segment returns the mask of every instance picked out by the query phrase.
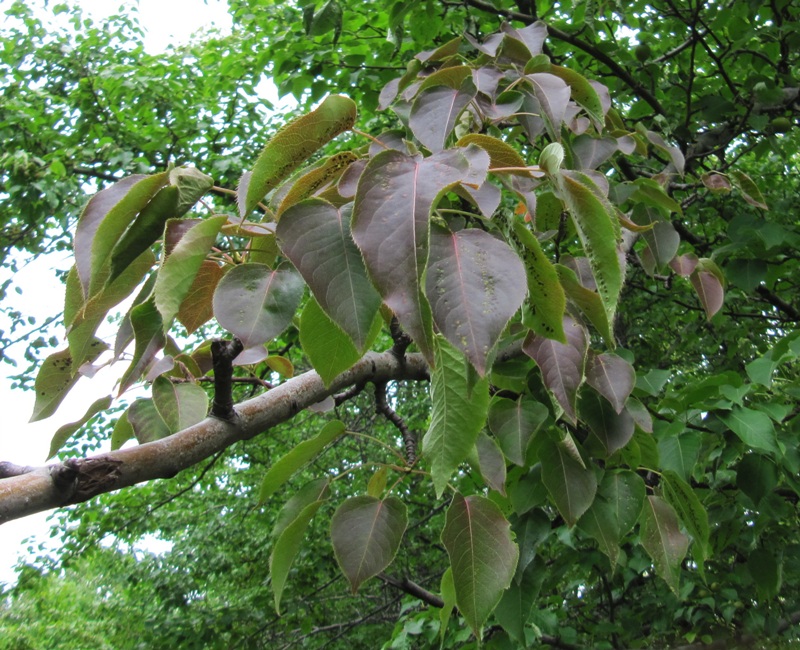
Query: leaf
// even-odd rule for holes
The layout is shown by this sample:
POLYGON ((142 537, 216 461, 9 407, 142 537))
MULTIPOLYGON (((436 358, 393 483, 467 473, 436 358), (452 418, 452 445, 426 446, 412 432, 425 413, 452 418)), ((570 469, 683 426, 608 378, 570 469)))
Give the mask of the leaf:
POLYGON ((526 226, 516 221, 513 225, 513 235, 524 264, 527 281, 528 294, 526 302, 527 310, 523 315, 523 322, 532 329, 535 334, 566 343, 566 337, 563 327, 563 322, 566 306, 566 296, 555 267, 544 254, 538 240, 526 226))
POLYGON ((191 383, 185 383, 175 384, 164 376, 160 376, 153 382, 153 401, 158 411, 172 434, 181 431, 203 420, 206 416, 208 405, 208 398, 205 391, 199 386, 191 383))
POLYGON ((594 87, 584 76, 573 70, 560 66, 552 65, 548 68, 550 73, 560 78, 569 85, 571 93, 571 98, 578 104, 585 109, 594 123, 598 131, 602 130, 605 120, 605 112, 600 98, 594 87))
POLYGON ((187 330, 187 334, 191 334, 213 317, 213 296, 217 286, 226 271, 216 262, 211 260, 203 260, 201 265, 178 310, 177 317, 187 330))
POLYGON ((761 500, 771 493, 778 484, 778 470, 774 462, 767 457, 760 454, 749 453, 744 456, 738 465, 736 472, 736 486, 753 501, 755 508, 759 506, 761 500))
POLYGON ((456 144, 457 147, 466 147, 472 144, 484 149, 490 155, 490 172, 499 173, 532 177, 531 171, 527 170, 528 165, 516 149, 500 139, 485 134, 471 133, 460 138, 456 144), (503 172, 494 172, 493 169, 503 169, 503 172), (517 168, 512 171, 506 171, 505 168, 517 168))
POLYGON ((519 560, 515 575, 514 583, 520 584, 523 580, 525 571, 535 558, 538 547, 550 536, 552 529, 552 523, 549 518, 541 508, 536 508, 519 517, 514 527, 515 536, 519 549, 519 560))
POLYGON ((685 480, 689 480, 698 458, 702 442, 700 434, 696 432, 687 432, 664 438, 658 441, 658 452, 663 470, 672 470, 685 480))
MULTIPOLYGON (((326 186, 334 183, 357 158, 353 152, 347 151, 331 155, 320 164, 302 175, 292 183, 276 208, 276 214, 279 218, 284 211, 303 200, 313 195, 326 186)), ((276 191, 277 195, 281 190, 276 191)))
POLYGON ((730 176, 738 190, 741 192, 744 199, 747 203, 765 211, 769 210, 767 205, 760 190, 754 181, 746 174, 738 170, 730 171, 730 176))
POLYGON ((494 612, 494 616, 505 631, 523 647, 527 646, 525 635, 525 626, 530 615, 533 604, 537 598, 546 575, 546 568, 538 563, 522 572, 520 582, 513 581, 508 589, 503 592, 501 599, 494 612))
POLYGON ((441 332, 451 344, 463 352, 482 377, 486 372, 487 356, 495 345, 507 323, 521 305, 525 295, 524 282, 525 272, 520 260, 504 242, 479 229, 462 230, 454 233, 434 224, 430 234, 430 249, 426 282, 426 293, 430 302, 434 321, 441 332))
POLYGON ((115 279, 141 254, 150 248, 155 241, 161 237, 167 220, 176 216, 179 195, 177 187, 167 186, 160 189, 139 214, 111 251, 107 284, 115 279))
POLYGON ((312 297, 307 303, 301 314, 300 321, 300 341, 304 352, 308 357, 312 365, 327 387, 340 374, 356 363, 362 357, 351 340, 327 315, 312 297))
POLYGON ((109 408, 113 400, 110 395, 100 398, 92 403, 82 417, 77 421, 61 426, 55 433, 52 438, 47 460, 55 456, 72 435, 98 413, 109 408))
POLYGON ((775 598, 780 591, 782 584, 782 563, 778 561, 774 554, 766 549, 758 548, 751 552, 747 562, 749 572, 755 582, 759 598, 767 600, 775 598))
POLYGON ((314 438, 301 442, 285 455, 275 462, 264 477, 259 494, 259 502, 263 503, 283 485, 300 468, 315 457, 329 444, 345 432, 345 425, 336 419, 327 422, 320 432, 314 438))
POLYGON ((291 496, 283 506, 277 516, 274 525, 270 534, 273 539, 277 539, 283 532, 300 514, 305 508, 315 502, 327 500, 330 492, 329 486, 331 481, 327 478, 321 478, 310 481, 304 485, 291 496))
POLYGON ((356 117, 356 105, 350 98, 339 95, 330 95, 313 111, 294 120, 285 126, 272 137, 259 156, 251 172, 246 172, 239 181, 238 196, 239 216, 244 219, 266 195, 271 190, 290 175, 292 171, 305 161, 316 151, 339 134, 350 129, 354 125, 356 117))
POLYGON ((564 170, 559 175, 557 184, 559 191, 569 210, 585 252, 589 260, 600 297, 603 303, 609 322, 613 321, 617 303, 621 289, 623 277, 617 253, 617 241, 619 234, 619 228, 613 208, 605 199, 601 199, 593 189, 593 182, 581 172, 571 172, 564 170))
POLYGON ((632 365, 618 355, 604 353, 602 354, 590 354, 586 371, 586 380, 589 385, 606 398, 613 407, 617 414, 621 413, 635 385, 636 376, 632 365))
POLYGON ((578 520, 593 502, 597 488, 597 480, 592 467, 586 467, 575 458, 575 448, 568 445, 566 441, 557 442, 546 438, 539 449, 539 458, 542 464, 542 479, 553 501, 569 527, 573 527, 578 520))
MULTIPOLYGON (((35 380, 34 388, 36 396, 32 415, 29 422, 35 422, 46 418, 52 415, 81 376, 73 366, 72 359, 69 349, 65 349, 51 354, 43 361, 35 380)), ((91 351, 87 356, 86 362, 91 363, 108 347, 101 340, 94 338, 88 346, 91 351)))
POLYGON ((155 304, 162 317, 166 332, 169 328, 174 317, 178 314, 182 304, 191 289, 197 275, 222 226, 227 222, 227 217, 222 216, 201 220, 190 228, 181 238, 164 260, 158 274, 154 290, 155 304))
POLYGON ((480 639, 483 625, 500 600, 504 591, 510 586, 518 560, 519 551, 511 536, 510 525, 496 504, 486 498, 477 495, 465 497, 457 492, 446 514, 446 521, 442 534, 442 541, 449 555, 456 595, 456 604, 475 635, 480 639))
POLYGON ((363 353, 372 324, 381 302, 380 297, 368 279, 361 255, 350 235, 350 221, 352 205, 339 209, 319 199, 309 199, 287 210, 282 216, 276 233, 283 252, 292 262, 305 280, 319 305, 326 313, 352 340, 359 351, 363 353))
POLYGON ((630 414, 624 410, 618 414, 607 400, 602 398, 596 391, 584 390, 581 394, 579 405, 580 419, 586 423, 594 435, 600 442, 607 457, 624 448, 631 439, 634 433, 634 421, 630 414))
POLYGON ((606 471, 594 501, 578 523, 579 527, 585 531, 596 540, 601 551, 609 558, 613 572, 619 559, 621 542, 638 520, 642 509, 646 492, 643 479, 634 472, 629 470, 606 471))
POLYGON ((778 450, 776 434, 772 420, 764 412, 744 407, 734 406, 728 414, 717 413, 718 417, 747 445, 752 448, 760 449, 777 454, 778 450))
POLYGON ((439 616, 440 620, 440 640, 443 644, 445 638, 449 621, 456 604, 456 596, 453 578, 452 568, 448 566, 442 576, 440 585, 440 589, 443 602, 443 607, 441 608, 439 616))
POLYGON ((588 346, 588 336, 584 328, 570 317, 564 316, 564 329, 567 340, 566 344, 529 333, 523 344, 523 352, 535 361, 540 369, 543 381, 546 387, 553 395, 569 420, 575 425, 577 419, 575 407, 578 389, 583 380, 588 346))
POLYGON ((88 298, 101 289, 108 276, 104 267, 112 250, 131 222, 168 180, 168 172, 151 176, 132 175, 95 194, 89 201, 81 213, 76 229, 74 240, 75 258, 78 276, 85 297, 88 298))
POLYGON ((135 340, 135 347, 132 361, 120 380, 119 394, 123 393, 141 377, 159 350, 163 349, 166 343, 166 339, 163 329, 163 322, 152 298, 151 298, 131 309, 130 316, 131 324, 135 340))
POLYGON ((664 579, 675 594, 679 595, 679 585, 681 565, 688 549, 689 538, 680 530, 678 519, 672 506, 658 496, 648 496, 645 501, 640 518, 641 530, 641 544, 652 559, 657 573, 664 579))
POLYGON ((724 295, 723 284, 717 274, 706 270, 699 265, 690 276, 690 280, 709 321, 721 308, 724 301, 724 295))
POLYGON ((193 167, 179 167, 170 170, 169 177, 171 185, 177 188, 178 194, 178 200, 176 210, 176 216, 180 217, 187 213, 214 185, 214 181, 212 177, 205 174, 193 167))
POLYGON ((245 349, 269 342, 278 335, 290 324, 304 292, 304 284, 300 275, 292 269, 285 267, 273 270, 263 264, 245 263, 232 268, 219 283, 213 298, 214 313, 219 324, 242 341, 245 349))
MULTIPOLYGON (((476 95, 477 90, 470 76, 467 76, 456 90, 446 85, 438 85, 424 88, 414 99, 409 119, 409 127, 417 139, 430 151, 434 153, 442 151, 448 136, 452 131, 459 116, 476 95)), ((452 70, 448 67, 444 71, 452 70)))
POLYGON ((675 256, 678 250, 680 243, 680 237, 671 222, 658 220, 653 223, 653 227, 641 234, 652 254, 656 269, 661 269, 667 265, 675 256))
POLYGON ((491 431, 495 435, 504 454, 510 461, 520 466, 525 466, 527 449, 533 437, 547 419, 549 414, 547 407, 532 398, 522 395, 516 401, 505 398, 494 398, 490 405, 488 415, 488 424, 491 431))
POLYGON ((488 436, 485 432, 481 432, 476 442, 476 449, 478 461, 478 468, 487 486, 505 496, 506 467, 505 459, 501 450, 494 438, 488 436))
POLYGON ((541 108, 541 115, 544 119, 548 132, 553 140, 560 141, 561 127, 565 119, 566 111, 570 98, 570 88, 561 78, 549 73, 534 73, 525 75, 524 79, 529 83, 535 97, 541 108))
POLYGON ((430 389, 432 406, 430 424, 422 443, 423 456, 427 459, 438 498, 440 497, 450 477, 460 463, 464 461, 472 449, 485 422, 489 404, 488 381, 485 377, 477 380, 469 378, 469 368, 461 352, 453 347, 441 335, 435 338, 435 364, 432 372, 430 389))
POLYGON ((128 419, 128 413, 127 410, 121 414, 116 423, 112 432, 111 439, 111 450, 113 451, 119 449, 129 440, 135 437, 135 434, 133 428, 128 419))
POLYGON ((133 402, 126 413, 128 421, 138 442, 142 444, 161 439, 167 437, 170 433, 169 429, 159 414, 152 399, 144 398, 133 402))
POLYGON ((582 285, 575 271, 561 264, 556 264, 555 266, 559 279, 566 294, 588 319, 610 347, 615 346, 612 328, 606 310, 598 293, 582 285))
POLYGON ((694 490, 675 472, 668 470, 662 473, 662 483, 663 497, 676 511, 680 519, 700 550, 700 557, 704 560, 708 558, 710 554, 709 538, 710 532, 708 514, 694 490))
POLYGON ((481 185, 488 163, 488 154, 477 148, 444 151, 427 158, 407 156, 397 151, 385 151, 378 154, 366 165, 358 186, 352 220, 352 236, 361 251, 371 280, 389 307, 429 361, 433 360, 432 324, 429 305, 421 290, 420 285, 429 250, 429 214, 444 190, 462 181, 481 185))
POLYGON ((364 581, 376 575, 388 566, 395 557, 407 525, 407 508, 396 496, 382 500, 369 496, 359 496, 348 499, 338 507, 331 521, 331 539, 338 564, 350 583, 352 592, 355 593, 364 581))

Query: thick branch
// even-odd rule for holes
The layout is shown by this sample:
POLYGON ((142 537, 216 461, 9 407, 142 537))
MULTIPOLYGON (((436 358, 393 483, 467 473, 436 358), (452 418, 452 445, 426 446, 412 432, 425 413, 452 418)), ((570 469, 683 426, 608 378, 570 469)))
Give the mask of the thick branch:
POLYGON ((252 438, 291 418, 304 409, 349 386, 368 381, 378 383, 393 380, 428 380, 428 368, 421 354, 407 354, 402 362, 391 352, 379 353, 370 352, 349 370, 343 373, 326 387, 317 373, 312 371, 302 374, 259 396, 238 404, 236 408, 237 417, 234 422, 208 418, 185 430, 160 440, 83 459, 71 459, 63 463, 33 468, 29 472, 0 480, 0 524, 38 512, 87 500, 94 496, 157 478, 169 478, 239 441, 252 438))

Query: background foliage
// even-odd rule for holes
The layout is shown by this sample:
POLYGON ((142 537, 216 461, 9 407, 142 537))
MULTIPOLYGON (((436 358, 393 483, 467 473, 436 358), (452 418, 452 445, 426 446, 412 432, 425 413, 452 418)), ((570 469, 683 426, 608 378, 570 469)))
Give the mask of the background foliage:
MULTIPOLYGON (((500 345, 515 338, 529 356, 502 356, 485 384, 464 369, 461 353, 438 337, 427 342, 424 307, 400 322, 427 356, 439 355, 430 388, 434 405, 453 398, 465 421, 444 426, 464 434, 488 412, 488 426, 436 466, 429 437, 421 445, 423 473, 400 473, 409 432, 421 439, 430 425, 431 398, 425 383, 390 383, 387 397, 369 387, 342 398, 333 413, 348 431, 291 478, 290 487, 262 502, 264 478, 278 460, 322 430, 320 416, 307 414, 167 480, 104 496, 57 514, 63 553, 21 568, 19 584, 5 593, 1 647, 377 647, 463 647, 476 643, 470 629, 483 626, 487 647, 665 647, 783 643, 795 640, 798 606, 798 324, 798 12, 793 3, 603 2, 390 2, 333 1, 313 4, 230 2, 234 30, 155 57, 144 53, 135 17, 120 15, 99 27, 65 4, 53 7, 71 17, 71 28, 48 32, 25 3, 14 3, 3 30, 1 122, 4 143, 0 220, 4 264, 13 269, 16 249, 34 255, 68 246, 85 196, 130 173, 158 174, 172 165, 195 165, 222 189, 236 189, 243 171, 259 171, 259 152, 275 130, 256 88, 265 74, 306 113, 330 93, 350 96, 358 107, 357 129, 375 135, 406 125, 404 135, 451 165, 453 141, 465 134, 492 154, 491 168, 517 167, 519 162, 497 164, 506 150, 479 137, 509 143, 525 165, 540 164, 551 185, 518 173, 494 174, 506 193, 491 223, 462 195, 448 195, 432 225, 431 249, 451 231, 502 236, 547 283, 546 259, 561 263, 556 280, 569 297, 573 316, 591 322, 591 328, 563 323, 573 351, 589 347, 572 373, 586 383, 579 395, 548 380, 547 369, 560 350, 546 336, 563 324, 553 301, 513 319, 500 345), (516 549, 509 588, 494 602, 443 617, 453 605, 451 503, 454 489, 508 519, 516 549), (397 478, 409 525, 391 565, 352 595, 329 542, 332 513, 351 496, 380 496, 397 478), (400 98, 397 119, 384 108, 393 98, 385 85, 405 74, 403 85, 430 73, 448 53, 414 59, 465 33, 488 52, 463 44, 456 60, 485 70, 496 60, 491 38, 505 28, 502 90, 478 96, 484 121, 455 115, 454 137, 423 119, 441 94, 455 103, 477 92, 460 73, 400 98), (276 616, 271 561, 282 506, 304 483, 335 476, 298 547, 276 616), (626 253, 626 272, 619 299, 606 296, 593 311, 579 280, 614 281, 616 265, 594 247, 604 235, 585 235, 617 207, 626 213, 625 227, 651 226, 626 253), (601 107, 600 126, 617 139, 603 158, 590 91, 571 85, 582 114, 558 120, 559 88, 550 61, 606 86, 614 108, 601 107), (538 20, 549 26, 541 55, 516 31, 538 20), (521 106, 512 72, 522 70, 536 77, 521 106), (136 549, 149 535, 168 542, 171 550, 156 556, 136 549), (541 242, 531 242, 518 227, 529 210, 541 242), (606 178, 610 208, 591 189, 606 178), (523 324, 544 338, 522 342, 523 324), (488 407, 470 391, 492 391, 488 407), (601 323, 614 311, 613 331, 601 323), (562 200, 575 220, 562 218, 562 200), (541 125, 525 113, 545 115, 541 125)), ((302 315, 268 344, 272 359, 249 368, 249 376, 280 383, 278 372, 322 367, 302 321, 316 318, 304 298, 302 315)), ((352 231, 376 288, 400 318, 404 306, 390 301, 398 269, 371 267, 369 224, 357 197, 352 231)), ((98 417, 65 445, 62 456, 106 444, 115 418, 98 417)), ((337 319, 359 350, 391 348, 389 328, 360 340, 337 319)), ((215 214, 251 213, 220 191, 205 198, 215 214)), ((348 132, 321 153, 364 150, 368 140, 348 132)), ((130 433, 152 432, 153 419, 130 410, 130 433)), ((24 329, 24 316, 3 305, 20 329, 2 333, 4 347, 24 329)), ((235 385, 236 402, 263 388, 253 381, 235 385)), ((465 346, 468 358, 481 371, 480 346, 465 346)), ((372 152, 372 173, 394 154, 372 152)), ((282 249, 318 296, 299 259, 282 249)), ((277 230, 288 240, 297 209, 277 230)), ((218 330, 204 324, 195 335, 210 339, 218 330)), ((271 264, 269 248, 247 253, 271 264)), ((437 327, 435 293, 425 286, 437 327)), ((186 424, 164 422, 162 434, 186 424)))

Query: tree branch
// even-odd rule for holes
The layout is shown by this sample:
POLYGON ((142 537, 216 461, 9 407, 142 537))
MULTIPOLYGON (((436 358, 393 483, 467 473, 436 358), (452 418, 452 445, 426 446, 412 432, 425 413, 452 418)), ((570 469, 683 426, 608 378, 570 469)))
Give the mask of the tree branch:
POLYGON ((291 379, 267 392, 237 405, 237 419, 232 422, 211 417, 185 430, 156 441, 83 459, 70 459, 62 463, 34 468, 24 474, 0 480, 0 524, 38 512, 84 501, 94 496, 158 478, 169 478, 241 440, 250 439, 291 418, 304 409, 349 386, 368 381, 376 383, 394 380, 423 381, 429 379, 428 368, 421 354, 407 354, 402 362, 391 352, 377 353, 369 352, 350 369, 340 375, 327 387, 316 372, 310 371, 291 379))

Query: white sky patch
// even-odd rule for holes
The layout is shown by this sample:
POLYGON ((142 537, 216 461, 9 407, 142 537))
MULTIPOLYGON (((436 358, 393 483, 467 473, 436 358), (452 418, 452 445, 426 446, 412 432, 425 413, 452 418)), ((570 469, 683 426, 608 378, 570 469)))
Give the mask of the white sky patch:
MULTIPOLYGON (((92 379, 82 378, 54 415, 40 422, 29 424, 35 397, 32 391, 11 390, 10 376, 18 373, 24 368, 23 361, 17 369, 5 364, 0 365, 0 399, 3 405, 3 426, 0 430, 0 460, 22 465, 44 465, 53 434, 62 425, 79 420, 93 401, 111 393, 120 371, 116 368, 102 370, 92 379)), ((144 46, 151 55, 165 51, 169 46, 185 44, 194 36, 214 28, 226 34, 232 27, 226 0, 138 0, 140 25, 145 32, 144 46)), ((38 323, 58 312, 63 304, 64 285, 58 280, 56 271, 68 269, 72 262, 64 253, 40 257, 23 266, 12 280, 22 293, 18 295, 11 291, 7 300, 26 316, 34 316, 38 323)), ((16 580, 13 568, 18 561, 27 557, 25 539, 32 537, 36 543, 45 543, 45 548, 52 550, 56 544, 48 543, 50 526, 45 522, 50 513, 41 513, 0 525, 0 583, 10 583, 16 580)), ((119 3, 106 0, 82 0, 76 3, 97 22, 120 11, 130 11, 131 3, 119 3)), ((8 278, 7 270, 0 273, 0 284, 8 278)), ((22 357, 18 349, 12 351, 12 357, 22 357)), ((7 2, 0 0, 0 11, 7 2)), ((55 328, 59 336, 63 338, 63 332, 55 328)))

